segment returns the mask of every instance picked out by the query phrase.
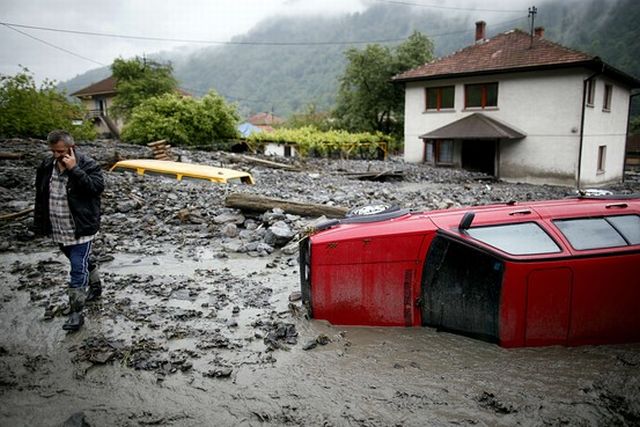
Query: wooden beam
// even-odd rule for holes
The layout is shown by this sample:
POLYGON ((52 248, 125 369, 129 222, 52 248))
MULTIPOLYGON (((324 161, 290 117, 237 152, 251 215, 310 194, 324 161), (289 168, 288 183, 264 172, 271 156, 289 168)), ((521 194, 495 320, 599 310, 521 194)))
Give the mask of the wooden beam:
POLYGON ((275 208, 279 208, 290 214, 315 217, 324 215, 331 218, 342 218, 349 209, 345 207, 333 206, 329 206, 320 204, 306 203, 274 198, 270 198, 248 193, 230 193, 225 200, 225 206, 247 211, 260 212, 265 212, 275 208))

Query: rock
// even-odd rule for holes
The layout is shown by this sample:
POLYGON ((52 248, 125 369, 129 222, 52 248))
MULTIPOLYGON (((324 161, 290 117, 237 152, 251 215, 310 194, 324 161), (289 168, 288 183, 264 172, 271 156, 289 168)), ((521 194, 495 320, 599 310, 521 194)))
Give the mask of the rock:
POLYGON ((281 249, 282 252, 287 255, 291 255, 296 254, 299 250, 299 242, 297 241, 292 241, 289 243, 281 249))
POLYGON ((122 202, 117 204, 116 209, 118 212, 123 213, 127 213, 137 208, 138 206, 137 202, 130 200, 128 201, 122 202))
POLYGON ((289 296, 289 301, 294 302, 294 301, 298 301, 302 299, 302 293, 299 291, 293 291, 289 296))
POLYGON ((218 224, 229 223, 233 223, 238 225, 244 223, 245 219, 244 215, 236 213, 223 213, 218 215, 213 218, 213 221, 218 224))
POLYGON ((231 222, 229 222, 224 225, 222 229, 222 234, 228 237, 233 238, 238 236, 238 229, 235 223, 231 222))
POLYGON ((303 346, 302 349, 306 351, 314 348, 317 347, 317 343, 315 339, 307 341, 303 346))
POLYGON ((226 367, 223 367, 208 371, 202 375, 206 376, 204 377, 217 378, 224 378, 228 377, 232 374, 233 370, 232 368, 226 367))
POLYGON ((286 222, 282 221, 278 221, 268 228, 264 238, 264 241, 270 245, 276 247, 280 247, 284 246, 294 237, 295 233, 291 230, 286 222))
POLYGON ((84 412, 77 412, 72 415, 65 421, 59 427, 90 427, 90 424, 86 421, 84 412))

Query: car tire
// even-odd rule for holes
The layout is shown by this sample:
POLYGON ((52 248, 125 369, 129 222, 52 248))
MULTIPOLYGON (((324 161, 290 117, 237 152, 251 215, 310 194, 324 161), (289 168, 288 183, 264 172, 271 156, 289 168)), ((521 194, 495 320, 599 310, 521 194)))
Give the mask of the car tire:
POLYGON ((345 218, 340 221, 342 223, 362 223, 382 221, 402 216, 409 213, 409 209, 402 209, 398 206, 389 204, 382 203, 378 204, 372 205, 367 205, 351 209, 345 214, 345 218))

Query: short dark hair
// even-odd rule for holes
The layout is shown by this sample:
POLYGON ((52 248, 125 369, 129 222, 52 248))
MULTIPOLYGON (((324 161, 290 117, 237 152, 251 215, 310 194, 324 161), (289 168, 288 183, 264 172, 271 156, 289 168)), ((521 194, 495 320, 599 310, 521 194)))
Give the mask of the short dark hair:
POLYGON ((62 141, 68 146, 74 145, 75 142, 74 139, 70 133, 64 130, 54 130, 49 133, 47 137, 48 144, 55 144, 62 141))

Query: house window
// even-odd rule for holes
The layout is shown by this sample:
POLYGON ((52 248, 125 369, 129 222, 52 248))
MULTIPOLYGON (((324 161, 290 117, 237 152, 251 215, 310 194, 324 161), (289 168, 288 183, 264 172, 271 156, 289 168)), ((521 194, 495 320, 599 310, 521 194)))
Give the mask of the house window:
POLYGON ((603 145, 598 147, 597 168, 597 172, 599 173, 603 173, 605 172, 606 150, 606 146, 603 145))
POLYGON ((476 108, 497 107, 498 93, 498 82, 493 83, 489 83, 465 85, 465 108, 476 108))
POLYGON ((426 141, 424 161, 427 163, 438 164, 453 164, 453 140, 434 140, 432 141, 426 141))
POLYGON ((454 108, 454 86, 446 86, 440 87, 426 88, 426 110, 434 110, 438 111, 442 109, 450 109, 454 108))
POLYGON ((611 102, 612 98, 613 86, 609 84, 605 84, 604 98, 603 101, 603 110, 606 111, 610 111, 611 107, 611 102))
POLYGON ((594 79, 590 79, 586 81, 587 88, 586 86, 587 96, 586 101, 586 105, 590 107, 593 107, 594 103, 595 93, 595 81, 594 79))

